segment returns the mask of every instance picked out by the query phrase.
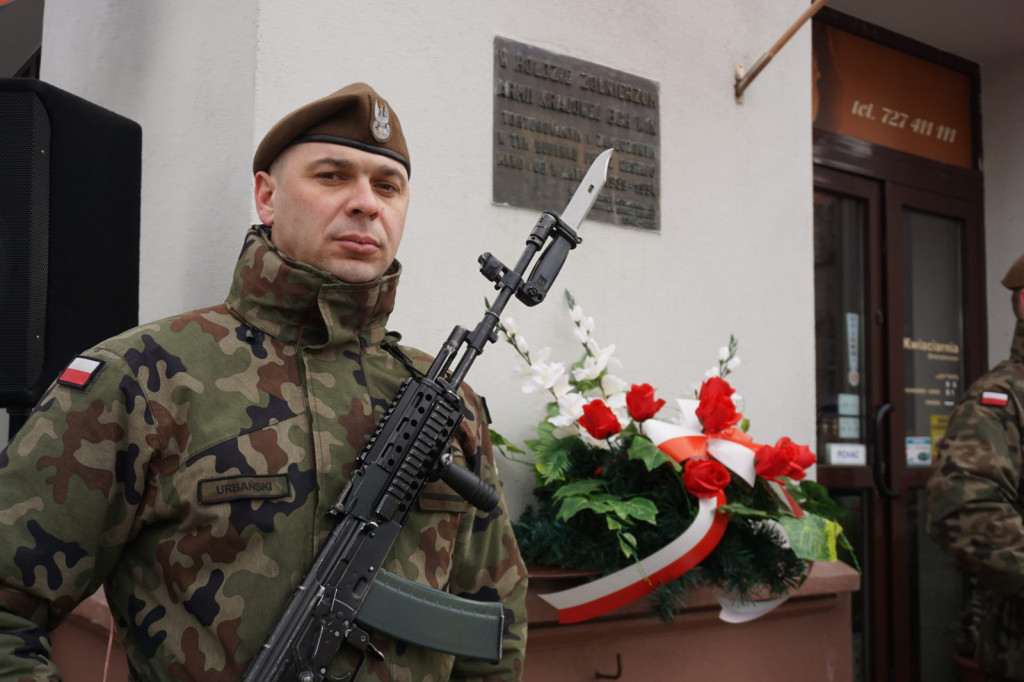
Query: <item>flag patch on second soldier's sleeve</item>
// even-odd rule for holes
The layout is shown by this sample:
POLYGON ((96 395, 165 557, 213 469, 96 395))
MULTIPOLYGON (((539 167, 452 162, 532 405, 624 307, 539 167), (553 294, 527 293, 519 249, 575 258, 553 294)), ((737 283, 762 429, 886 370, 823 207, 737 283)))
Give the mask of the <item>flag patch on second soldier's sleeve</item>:
POLYGON ((104 365, 103 361, 93 359, 82 356, 78 356, 72 360, 70 364, 65 368, 57 378, 57 382, 61 385, 82 390, 86 389, 91 382, 98 374, 104 365))
POLYGON ((984 405, 1005 407, 1008 403, 1008 394, 997 392, 986 391, 982 393, 981 402, 984 405))

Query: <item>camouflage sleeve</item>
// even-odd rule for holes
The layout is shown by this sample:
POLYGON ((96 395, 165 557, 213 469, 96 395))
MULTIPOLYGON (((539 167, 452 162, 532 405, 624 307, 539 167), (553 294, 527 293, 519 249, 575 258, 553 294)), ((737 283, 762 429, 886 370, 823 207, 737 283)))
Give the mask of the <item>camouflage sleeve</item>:
POLYGON ((952 413, 948 430, 939 448, 936 466, 927 484, 928 510, 928 533, 935 542, 983 580, 991 589, 1004 594, 1020 594, 1024 589, 1024 521, 1019 493, 1022 473, 1021 428, 1022 408, 1013 392, 1005 386, 995 387, 989 385, 984 389, 1007 394, 1009 400, 1006 406, 983 405, 981 401, 981 388, 973 388, 952 413))
MULTIPOLYGON (((505 631, 503 639, 503 658, 497 665, 466 659, 457 659, 450 679, 478 682, 521 682, 523 674, 527 631, 526 597, 527 572, 513 533, 503 494, 499 506, 490 513, 479 512, 463 514, 453 562, 450 592, 480 599, 503 602, 505 612, 505 631)), ((473 399, 474 427, 476 431, 481 475, 501 491, 487 424, 478 400, 473 399)))
POLYGON ((153 430, 136 384, 118 356, 102 352, 90 354, 105 363, 86 391, 57 385, 49 389, 16 436, 0 455, 0 680, 58 680, 60 675, 50 660, 49 631, 56 627, 79 601, 95 591, 118 556, 134 518, 133 503, 142 493, 141 452, 153 430))

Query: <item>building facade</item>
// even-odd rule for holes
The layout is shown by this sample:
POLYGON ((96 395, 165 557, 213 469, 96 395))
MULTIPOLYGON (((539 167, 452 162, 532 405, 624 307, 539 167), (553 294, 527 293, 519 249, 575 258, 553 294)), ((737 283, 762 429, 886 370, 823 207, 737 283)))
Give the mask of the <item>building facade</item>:
MULTIPOLYGON (((967 2, 889 4, 840 1, 795 34, 738 100, 734 90, 737 65, 748 69, 808 7, 806 0, 698 2, 461 2, 362 4, 306 0, 259 0, 243 3, 46 0, 39 77, 136 121, 143 127, 140 321, 222 301, 245 228, 257 219, 252 206, 251 155, 266 129, 286 112, 353 81, 369 81, 400 111, 415 170, 406 236, 400 252, 404 284, 392 322, 408 343, 431 351, 455 324, 475 324, 491 287, 477 274, 477 256, 486 250, 508 260, 517 256, 539 212, 495 197, 502 132, 503 82, 556 94, 583 83, 536 67, 501 66, 499 51, 509 44, 621 74, 620 81, 651 83, 657 98, 648 121, 622 119, 654 152, 623 146, 612 171, 628 181, 657 159, 656 225, 589 220, 558 282, 596 320, 595 339, 614 346, 624 380, 655 385, 663 398, 688 396, 733 334, 743 363, 734 376, 756 440, 784 434, 818 448, 821 479, 854 511, 863 543, 865 587, 854 625, 864 680, 894 668, 898 679, 947 679, 928 667, 932 648, 900 649, 900 639, 929 640, 925 625, 946 616, 922 612, 915 594, 930 587, 914 578, 919 564, 938 565, 937 585, 960 584, 951 567, 916 540, 924 468, 908 466, 906 455, 928 452, 932 410, 920 413, 928 428, 911 423, 916 389, 932 390, 912 378, 914 351, 959 357, 956 369, 926 375, 948 374, 954 391, 1006 354, 1013 325, 998 279, 1024 248, 1023 158, 1021 52, 1003 42, 1002 25, 1021 21, 1020 9, 1007 2, 973 28, 977 41, 961 43, 967 2), (824 123, 818 85, 837 85, 850 71, 823 72, 817 37, 833 29, 964 76, 968 90, 951 101, 969 109, 967 162, 961 166, 864 138, 847 122, 824 123), (852 466, 825 465, 830 444, 854 444, 852 466), (931 318, 954 324, 931 333, 931 318), (893 551, 872 546, 882 534, 893 551)), ((497 431, 522 443, 543 413, 542 399, 520 391, 514 350, 498 343, 478 361, 468 381, 487 398, 497 431)), ((566 359, 577 357, 564 301, 560 294, 535 309, 508 308, 530 345, 566 359)), ((514 514, 529 504, 533 472, 510 462, 501 469, 514 514)), ((558 136, 527 127, 533 153, 562 154, 558 136)), ((895 107, 855 99, 849 114, 868 121, 895 107)), ((616 124, 605 103, 594 136, 616 124)), ((560 112, 587 119, 569 103, 560 112)))

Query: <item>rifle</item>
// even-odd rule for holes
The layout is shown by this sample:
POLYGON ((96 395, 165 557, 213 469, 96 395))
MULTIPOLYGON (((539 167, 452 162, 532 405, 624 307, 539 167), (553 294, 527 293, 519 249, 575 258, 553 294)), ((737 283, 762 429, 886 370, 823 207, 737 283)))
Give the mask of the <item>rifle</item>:
POLYGON ((561 216, 549 211, 540 216, 515 267, 510 269, 487 252, 479 257, 481 272, 500 292, 472 333, 456 325, 425 375, 406 379, 356 461, 350 481, 328 513, 338 517, 337 524, 243 678, 244 682, 339 680, 329 675, 329 666, 344 644, 360 651, 360 661, 349 680, 357 678, 368 657, 383 659, 383 655, 370 643, 369 631, 377 631, 401 640, 453 654, 497 662, 501 657, 503 610, 501 603, 468 600, 409 581, 380 569, 426 481, 440 478, 473 506, 490 512, 499 502, 497 490, 474 474, 454 463, 450 442, 462 420, 462 402, 456 391, 487 343, 496 341, 501 312, 512 295, 531 307, 544 299, 570 250, 581 241, 575 230, 591 208, 604 183, 611 154, 608 149, 597 157, 561 216), (547 241, 551 240, 528 278, 523 279, 527 268, 547 241), (464 344, 466 348, 454 369, 452 365, 464 344))

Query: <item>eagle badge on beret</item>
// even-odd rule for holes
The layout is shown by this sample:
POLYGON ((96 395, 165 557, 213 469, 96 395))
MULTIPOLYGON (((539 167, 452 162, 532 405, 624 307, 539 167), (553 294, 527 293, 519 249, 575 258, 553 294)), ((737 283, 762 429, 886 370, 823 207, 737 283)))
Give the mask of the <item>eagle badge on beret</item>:
POLYGON ((391 136, 390 113, 386 105, 382 105, 378 102, 374 100, 374 118, 371 124, 371 131, 373 135, 378 141, 383 142, 387 141, 391 136))

